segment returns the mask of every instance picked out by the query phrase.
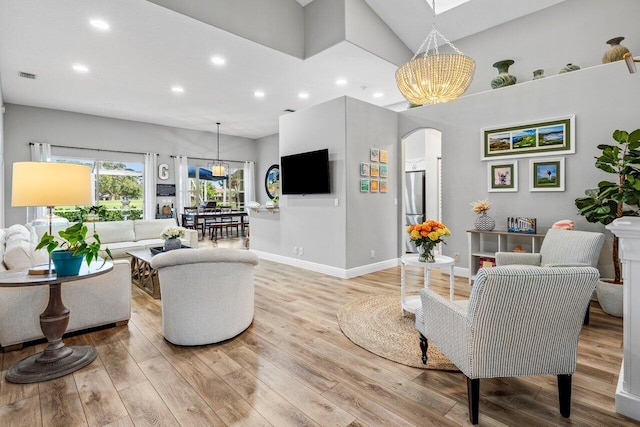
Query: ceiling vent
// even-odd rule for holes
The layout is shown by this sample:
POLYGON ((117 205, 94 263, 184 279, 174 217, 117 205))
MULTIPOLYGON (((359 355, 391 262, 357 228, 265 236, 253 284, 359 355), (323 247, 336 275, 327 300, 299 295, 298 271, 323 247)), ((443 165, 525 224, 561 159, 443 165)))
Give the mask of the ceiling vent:
POLYGON ((36 79, 36 75, 31 73, 21 72, 19 72, 19 76, 24 78, 31 79, 35 80, 36 79))
POLYGON ((282 111, 286 112, 295 112, 295 110, 291 109, 286 109, 282 111))

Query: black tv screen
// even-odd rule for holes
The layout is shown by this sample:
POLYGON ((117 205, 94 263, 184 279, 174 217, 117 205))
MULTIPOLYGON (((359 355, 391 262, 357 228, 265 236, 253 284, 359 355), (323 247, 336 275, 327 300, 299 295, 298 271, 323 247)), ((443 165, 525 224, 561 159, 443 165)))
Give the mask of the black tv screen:
POLYGON ((328 149, 314 151, 296 154, 281 157, 281 187, 282 194, 326 194, 330 193, 330 183, 329 166, 328 149))

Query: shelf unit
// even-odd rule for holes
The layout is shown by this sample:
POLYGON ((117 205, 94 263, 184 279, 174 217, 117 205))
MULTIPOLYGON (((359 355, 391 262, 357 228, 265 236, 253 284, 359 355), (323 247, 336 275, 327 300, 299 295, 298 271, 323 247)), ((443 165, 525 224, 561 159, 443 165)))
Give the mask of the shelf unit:
POLYGON ((504 230, 485 231, 475 230, 467 230, 469 257, 469 286, 475 279, 479 266, 480 258, 487 258, 495 260, 495 252, 511 252, 518 243, 527 247, 527 252, 534 253, 538 253, 545 234, 533 234, 515 233, 504 230))

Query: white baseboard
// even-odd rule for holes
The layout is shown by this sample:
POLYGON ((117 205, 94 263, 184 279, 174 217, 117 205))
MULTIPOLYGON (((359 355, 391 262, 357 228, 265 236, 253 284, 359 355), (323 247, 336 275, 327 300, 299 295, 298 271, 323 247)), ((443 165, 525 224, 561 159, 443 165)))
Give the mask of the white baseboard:
POLYGON ((345 269, 326 265, 284 256, 260 251, 252 250, 259 258, 312 271, 344 279, 348 279, 394 267, 399 265, 399 259, 392 259, 349 269, 345 269))
POLYGON ((627 392, 623 390, 624 366, 624 362, 620 371, 615 397, 615 408, 616 412, 636 420, 640 420, 640 396, 627 392))

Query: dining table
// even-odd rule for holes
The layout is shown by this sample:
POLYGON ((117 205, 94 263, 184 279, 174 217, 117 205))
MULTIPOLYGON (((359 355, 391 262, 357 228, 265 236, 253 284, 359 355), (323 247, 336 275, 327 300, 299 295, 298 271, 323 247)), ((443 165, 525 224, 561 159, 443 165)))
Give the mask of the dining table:
MULTIPOLYGON (((244 234, 246 225, 245 218, 248 217, 248 213, 243 210, 241 211, 213 212, 201 212, 189 214, 189 215, 193 215, 194 220, 194 224, 198 227, 201 221, 206 224, 208 220, 214 220, 231 219, 233 222, 233 218, 239 218, 239 223, 242 233, 244 234)), ((217 241, 217 233, 212 233, 212 239, 217 241)), ((203 239, 205 234, 203 229, 203 239)))

